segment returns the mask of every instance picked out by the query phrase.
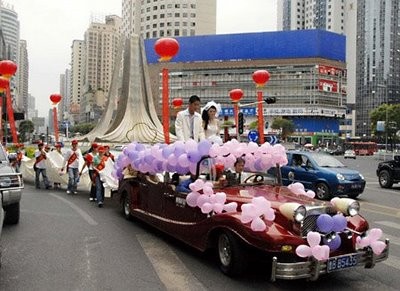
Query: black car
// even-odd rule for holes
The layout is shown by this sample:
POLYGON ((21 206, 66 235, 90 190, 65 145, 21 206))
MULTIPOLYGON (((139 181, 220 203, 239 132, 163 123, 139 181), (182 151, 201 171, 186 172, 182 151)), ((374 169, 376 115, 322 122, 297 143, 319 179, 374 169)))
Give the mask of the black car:
POLYGON ((379 163, 377 168, 376 173, 378 177, 379 183, 382 188, 391 188, 394 183, 396 183, 400 182, 400 156, 396 156, 395 155, 394 160, 384 161, 379 163))

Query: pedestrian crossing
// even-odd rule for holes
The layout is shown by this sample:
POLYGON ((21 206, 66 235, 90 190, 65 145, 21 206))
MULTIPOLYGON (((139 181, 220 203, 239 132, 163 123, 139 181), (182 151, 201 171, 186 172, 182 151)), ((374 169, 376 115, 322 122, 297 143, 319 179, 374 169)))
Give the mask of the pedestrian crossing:
POLYGON ((400 237, 389 234, 389 232, 399 233, 398 232, 399 229, 400 231, 400 224, 392 221, 376 221, 372 224, 376 225, 381 228, 383 232, 382 239, 389 239, 390 246, 389 257, 387 260, 383 261, 383 265, 384 264, 395 269, 400 270, 400 237))

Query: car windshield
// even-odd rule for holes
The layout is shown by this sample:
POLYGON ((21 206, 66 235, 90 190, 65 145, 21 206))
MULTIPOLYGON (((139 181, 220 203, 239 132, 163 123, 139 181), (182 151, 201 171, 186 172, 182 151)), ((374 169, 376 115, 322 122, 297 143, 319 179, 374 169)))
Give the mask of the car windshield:
POLYGON ((312 156, 318 166, 323 167, 330 167, 339 168, 346 167, 345 165, 335 158, 331 156, 327 155, 319 154, 313 154, 312 156))
POLYGON ((225 168, 225 164, 220 163, 217 159, 208 157, 199 162, 198 177, 204 180, 213 181, 215 187, 222 187, 235 185, 242 184, 276 184, 276 180, 275 176, 270 174, 266 172, 261 172, 253 171, 245 165, 244 170, 240 173, 240 177, 235 171, 234 167, 225 168))

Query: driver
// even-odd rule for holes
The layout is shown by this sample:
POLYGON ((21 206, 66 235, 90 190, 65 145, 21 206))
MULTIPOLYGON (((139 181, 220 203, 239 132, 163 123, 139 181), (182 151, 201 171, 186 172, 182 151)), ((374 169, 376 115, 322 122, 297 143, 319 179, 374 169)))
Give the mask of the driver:
POLYGON ((225 175, 229 185, 238 185, 242 183, 243 183, 245 176, 244 178, 243 172, 245 165, 245 161, 243 158, 239 157, 235 160, 233 172, 232 170, 225 171, 225 175))

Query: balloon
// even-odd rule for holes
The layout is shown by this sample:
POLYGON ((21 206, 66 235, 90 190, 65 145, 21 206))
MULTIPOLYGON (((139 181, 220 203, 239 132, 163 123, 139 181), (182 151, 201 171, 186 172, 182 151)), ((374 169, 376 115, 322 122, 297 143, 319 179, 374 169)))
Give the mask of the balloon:
POLYGON ((251 229, 254 231, 262 231, 266 230, 266 226, 264 222, 260 217, 256 217, 252 222, 251 225, 251 229))
POLYGON ((232 203, 225 204, 223 210, 227 212, 228 213, 238 212, 237 211, 237 203, 235 202, 230 202, 232 203))
POLYGON ((217 192, 219 193, 215 193, 215 203, 219 203, 224 204, 226 201, 226 194, 223 192, 217 192))
POLYGON ((196 192, 200 191, 203 187, 204 185, 204 181, 200 179, 197 179, 196 181, 190 184, 189 183, 189 187, 192 191, 196 192))
POLYGON ((168 157, 167 161, 168 159, 168 164, 173 165, 171 166, 176 166, 177 164, 177 159, 175 155, 173 154, 172 154, 168 157))
POLYGON ((313 247, 319 245, 320 241, 321 241, 321 237, 319 233, 315 232, 309 232, 307 235, 307 241, 311 247, 313 247))
POLYGON ((201 156, 208 155, 210 149, 212 145, 210 141, 206 140, 203 140, 199 142, 197 148, 198 148, 198 152, 200 155, 201 156))
POLYGON ((188 139, 190 140, 186 141, 185 146, 185 148, 184 146, 186 152, 192 151, 196 151, 197 149, 197 142, 192 139, 188 139))
POLYGON ((362 248, 366 247, 370 245, 370 241, 369 237, 367 237, 361 238, 359 235, 356 239, 357 244, 362 248))
POLYGON ((335 238, 328 242, 325 237, 323 240, 324 244, 328 246, 330 249, 330 251, 334 251, 338 249, 340 247, 341 243, 341 239, 339 235, 338 236, 337 234, 335 238))
POLYGON ((197 205, 197 200, 200 195, 198 192, 191 192, 187 195, 186 200, 187 204, 192 207, 196 207, 197 205))
POLYGON ((211 205, 209 202, 209 198, 208 196, 203 194, 204 195, 199 195, 199 196, 196 203, 199 208, 200 208, 204 205, 202 204, 209 203, 211 205))
POLYGON ((188 167, 190 163, 188 159, 188 158, 187 154, 183 153, 185 154, 181 154, 178 158, 178 164, 182 167, 188 167))
POLYGON ((185 145, 182 141, 178 141, 176 142, 175 143, 175 147, 174 152, 175 156, 179 156, 183 154, 184 152, 185 154, 185 145))
POLYGON ((169 146, 165 147, 162 150, 162 156, 165 158, 163 159, 167 159, 174 151, 173 147, 169 146))
POLYGON ((205 185, 204 185, 203 189, 203 193, 209 195, 215 194, 214 193, 212 187, 205 185))
POLYGON ((370 230, 368 236, 372 243, 372 241, 377 241, 382 235, 382 230, 377 228, 374 228, 370 230))
POLYGON ((327 214, 321 214, 317 219, 316 224, 318 228, 318 230, 324 233, 328 233, 328 232, 332 231, 333 223, 334 223, 332 217, 327 214))
POLYGON ((188 159, 190 163, 196 163, 201 159, 201 155, 199 154, 200 153, 194 150, 190 150, 192 151, 188 151, 187 155, 187 159, 188 159))
POLYGON ((213 205, 210 203, 207 202, 205 203, 200 207, 202 212, 203 213, 205 214, 210 213, 213 209, 213 205))
POLYGON ((214 203, 213 206, 213 211, 216 213, 222 213, 224 205, 220 203, 214 203))
POLYGON ((341 214, 337 214, 332 217, 333 223, 332 230, 336 232, 340 232, 347 228, 347 221, 345 217, 341 214))
POLYGON ((312 252, 310 247, 306 245, 299 245, 296 249, 296 254, 301 257, 306 258, 304 257, 308 257, 312 255, 312 252))
POLYGON ((373 241, 375 242, 371 243, 371 247, 374 253, 374 254, 379 255, 381 254, 386 247, 386 243, 385 243, 381 241, 373 241))

